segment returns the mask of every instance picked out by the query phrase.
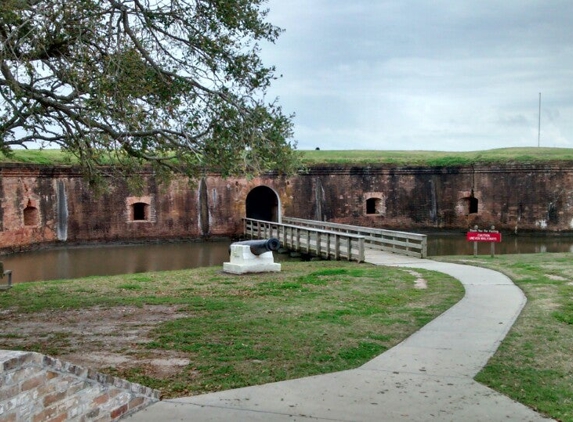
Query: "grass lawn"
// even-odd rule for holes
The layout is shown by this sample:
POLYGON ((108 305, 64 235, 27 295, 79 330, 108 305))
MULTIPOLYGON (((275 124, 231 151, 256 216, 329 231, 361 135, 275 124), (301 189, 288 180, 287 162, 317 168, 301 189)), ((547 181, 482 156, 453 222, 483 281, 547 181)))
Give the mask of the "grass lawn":
POLYGON ((52 165, 64 165, 77 164, 77 160, 67 153, 62 152, 58 149, 45 149, 41 150, 37 149, 14 149, 12 155, 8 157, 0 154, 0 163, 16 163, 52 165))
POLYGON ((444 257, 439 259, 487 267, 507 274, 525 293, 529 301, 520 316, 496 354, 478 375, 476 380, 540 412, 560 421, 573 421, 573 264, 572 253, 553 254, 500 255, 494 258, 486 257, 444 257))
MULTIPOLYGON (((544 148, 527 147, 525 148, 506 148, 478 151, 452 152, 436 151, 380 150, 301 150, 303 162, 306 166, 321 165, 363 165, 388 164, 402 166, 435 166, 442 167, 470 165, 474 164, 537 163, 549 161, 573 161, 573 148, 544 148)), ((0 154, 0 163, 10 162, 61 165, 77 164, 77 159, 59 150, 44 149, 46 150, 14 150, 13 156, 7 157, 0 154)))
POLYGON ((32 350, 66 359, 72 356, 85 357, 107 353, 119 360, 117 365, 103 364, 96 369, 162 390, 163 397, 184 396, 337 371, 356 367, 394 346, 457 302, 463 295, 463 287, 455 279, 439 273, 417 270, 427 281, 428 289, 415 288, 416 275, 407 269, 379 267, 366 264, 325 261, 325 262, 284 262, 280 273, 236 276, 222 273, 220 267, 72 280, 18 284, 8 292, 0 292, 0 349, 32 350), (187 362, 176 371, 160 372, 151 363, 158 357, 187 362))
POLYGON ((312 151, 303 151, 303 160, 306 165, 332 164, 337 165, 351 164, 358 165, 381 164, 392 164, 400 166, 436 166, 441 167, 470 165, 475 164, 536 163, 547 161, 573 161, 573 149, 569 148, 502 148, 497 149, 478 151, 455 152, 433 151, 370 150, 350 150, 328 151, 324 150, 312 151))
MULTIPOLYGON (((239 276, 225 274, 217 267, 192 270, 19 284, 9 291, 0 293, 0 348, 38 351, 60 357, 98 355, 104 350, 131 359, 114 365, 102 364, 96 369, 159 389, 165 398, 197 394, 342 370, 356 367, 395 345, 458 301, 464 295, 461 285, 444 274, 418 270, 428 282, 428 290, 414 288, 416 277, 407 269, 379 267, 362 264, 326 261, 318 263, 283 263, 282 273, 239 276), (159 372, 148 362, 156 357, 184 359, 186 363, 175 372, 159 372), (92 335, 103 326, 99 336, 92 335), (135 317, 128 322, 130 311, 135 317)), ((488 386, 557 420, 573 422, 573 263, 571 254, 529 254, 473 257, 442 257, 437 259, 488 267, 508 274, 527 295, 528 303, 496 354, 476 379, 488 386)))

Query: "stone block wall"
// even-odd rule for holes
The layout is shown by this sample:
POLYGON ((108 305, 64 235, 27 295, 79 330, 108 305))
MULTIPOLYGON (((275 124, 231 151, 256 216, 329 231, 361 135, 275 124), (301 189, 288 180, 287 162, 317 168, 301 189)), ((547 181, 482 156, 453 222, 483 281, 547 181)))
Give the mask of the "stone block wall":
POLYGON ((142 409, 159 400, 159 392, 146 387, 64 362, 38 353, 0 350, 0 422, 30 421, 34 422, 85 421, 113 421, 142 409))

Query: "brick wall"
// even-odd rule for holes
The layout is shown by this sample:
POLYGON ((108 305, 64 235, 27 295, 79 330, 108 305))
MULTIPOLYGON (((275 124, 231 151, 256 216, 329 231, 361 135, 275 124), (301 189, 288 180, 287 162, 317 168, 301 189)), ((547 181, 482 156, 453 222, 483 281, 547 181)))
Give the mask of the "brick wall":
POLYGON ((278 215, 400 230, 435 229, 466 229, 475 225, 485 228, 495 225, 499 230, 519 232, 523 230, 548 232, 573 231, 573 162, 560 163, 447 167, 402 167, 387 165, 360 167, 314 166, 306 172, 290 178, 274 174, 267 174, 253 179, 237 178, 224 179, 217 174, 209 174, 194 184, 181 177, 175 178, 168 184, 162 185, 149 174, 144 174, 145 183, 142 192, 131 193, 125 181, 110 181, 109 190, 97 197, 75 169, 66 167, 7 164, 0 165, 0 252, 21 251, 41 245, 95 242, 139 241, 165 239, 195 239, 203 237, 232 236, 242 233, 242 219, 247 214, 246 201, 253 189, 264 186, 272 190, 278 198, 278 215), (137 219, 133 207, 138 204, 144 208, 137 219), (373 198, 374 204, 369 208, 366 203, 373 198), (468 205, 475 200, 475 211, 468 205))
POLYGON ((489 165, 453 167, 401 167, 386 165, 367 167, 314 166, 306 173, 291 180, 291 198, 284 194, 280 185, 271 185, 282 196, 284 215, 295 217, 366 226, 400 230, 435 229, 465 230, 476 225, 486 229, 493 225, 502 231, 573 232, 573 166, 571 162, 562 163, 489 165), (367 202, 371 198, 379 198, 373 213, 368 213, 367 202), (470 199, 475 199, 478 212, 472 212, 468 206, 470 199))
POLYGON ((143 386, 64 362, 38 353, 0 350, 0 422, 30 421, 35 422, 79 421, 112 421, 137 411, 159 400, 159 392, 143 386))

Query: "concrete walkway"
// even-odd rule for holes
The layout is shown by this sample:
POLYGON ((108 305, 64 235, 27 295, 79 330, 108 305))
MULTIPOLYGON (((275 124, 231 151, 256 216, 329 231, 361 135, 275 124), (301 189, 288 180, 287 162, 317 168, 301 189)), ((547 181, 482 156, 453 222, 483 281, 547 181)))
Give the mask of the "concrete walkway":
POLYGON ((524 294, 506 276, 488 269, 416 259, 368 251, 367 261, 375 264, 427 269, 449 274, 462 282, 466 290, 465 297, 453 307, 400 344, 359 368, 336 373, 159 402, 128 418, 134 421, 310 421, 519 421, 537 421, 548 420, 526 407, 474 381, 474 377, 493 354, 519 314, 526 301, 524 294))

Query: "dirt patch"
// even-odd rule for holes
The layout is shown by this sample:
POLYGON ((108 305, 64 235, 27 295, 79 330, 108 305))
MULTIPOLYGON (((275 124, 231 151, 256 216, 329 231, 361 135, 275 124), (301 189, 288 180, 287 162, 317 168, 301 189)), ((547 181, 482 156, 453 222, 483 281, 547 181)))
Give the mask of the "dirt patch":
POLYGON ((149 336, 150 331, 163 322, 189 316, 181 312, 179 306, 128 306, 108 308, 95 307, 77 310, 50 311, 32 314, 22 313, 6 310, 0 312, 0 348, 39 351, 78 365, 101 370, 107 368, 126 370, 132 367, 145 367, 148 374, 160 378, 168 377, 179 371, 190 363, 184 354, 173 351, 158 349, 149 350, 144 345, 150 341, 149 336))
POLYGON ((417 278, 414 282, 414 287, 417 289, 427 289, 428 287, 427 280, 425 280, 421 274, 415 271, 409 270, 405 271, 407 272, 413 276, 417 278))

